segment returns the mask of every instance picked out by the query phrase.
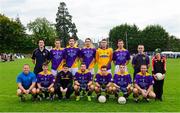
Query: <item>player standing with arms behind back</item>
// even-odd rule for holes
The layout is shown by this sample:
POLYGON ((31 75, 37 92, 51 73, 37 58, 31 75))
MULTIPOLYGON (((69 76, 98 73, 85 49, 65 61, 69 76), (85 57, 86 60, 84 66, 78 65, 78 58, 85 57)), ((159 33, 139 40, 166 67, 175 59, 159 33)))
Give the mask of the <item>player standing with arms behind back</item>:
POLYGON ((92 47, 92 45, 93 47, 92 42, 90 38, 86 38, 85 40, 85 44, 84 48, 82 48, 80 53, 81 61, 81 62, 86 64, 86 68, 90 71, 92 75, 94 75, 94 71, 95 59, 96 49, 92 47))
POLYGON ((112 48, 108 48, 108 44, 106 39, 102 39, 102 41, 100 43, 100 48, 97 49, 96 54, 96 62, 98 66, 98 72, 100 72, 102 66, 105 65, 107 66, 107 70, 110 74, 111 72, 111 64, 113 53, 113 52, 112 48))
POLYGON ((128 64, 130 59, 130 55, 129 51, 124 48, 124 41, 120 39, 119 38, 117 45, 118 46, 117 51, 116 49, 113 53, 113 60, 115 64, 115 73, 119 72, 119 65, 125 65, 126 70, 127 72, 127 64, 128 64))
POLYGON ((72 37, 70 37, 69 40, 69 47, 68 45, 66 49, 65 47, 65 59, 66 63, 70 69, 70 73, 71 71, 74 77, 75 74, 78 70, 78 65, 79 59, 80 49, 79 48, 75 46, 75 42, 76 42, 74 38, 72 37))
POLYGON ((64 62, 64 50, 65 49, 61 48, 61 41, 58 39, 56 39, 55 42, 55 48, 53 48, 50 52, 50 57, 52 65, 51 68, 52 70, 51 71, 54 76, 56 76, 58 72, 62 70, 64 62))

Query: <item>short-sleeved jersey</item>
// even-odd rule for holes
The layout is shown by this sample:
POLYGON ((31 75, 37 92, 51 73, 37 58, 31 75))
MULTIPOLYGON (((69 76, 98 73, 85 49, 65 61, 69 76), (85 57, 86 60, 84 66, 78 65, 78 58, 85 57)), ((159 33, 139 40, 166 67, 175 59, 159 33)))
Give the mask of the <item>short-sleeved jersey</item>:
POLYGON ((120 87, 126 88, 128 85, 132 83, 132 80, 130 74, 127 72, 126 72, 123 74, 122 75, 119 71, 117 74, 115 74, 113 79, 114 83, 120 87))
POLYGON ((106 65, 107 67, 107 69, 111 69, 111 64, 113 53, 113 52, 112 48, 104 49, 98 48, 96 52, 96 62, 98 66, 98 70, 99 68, 100 70, 101 66, 106 65))
POLYGON ((137 85, 141 87, 139 88, 146 89, 146 91, 149 87, 149 86, 154 84, 154 81, 152 76, 148 73, 145 74, 147 75, 144 75, 140 72, 136 74, 134 82, 136 83, 134 84, 138 84, 137 85))
POLYGON ((87 69, 91 69, 94 68, 95 62, 96 49, 94 48, 82 48, 80 52, 80 58, 82 58, 82 62, 86 64, 87 69))
POLYGON ((113 52, 113 60, 115 63, 115 65, 123 65, 121 64, 125 65, 127 61, 131 60, 130 59, 130 55, 129 51, 123 48, 124 49, 120 50, 118 49, 113 52))
POLYGON ((46 88, 50 86, 51 84, 55 82, 55 78, 54 77, 50 71, 49 70, 47 74, 46 75, 43 71, 39 73, 37 77, 37 83, 40 83, 41 86, 46 88))
POLYGON ((65 53, 63 48, 58 49, 54 48, 50 51, 50 57, 52 65, 51 68, 55 70, 59 70, 58 71, 62 70, 62 69, 64 62, 65 53))
POLYGON ((69 47, 65 48, 65 60, 67 65, 71 68, 77 68, 78 66, 79 59, 80 49, 76 47, 69 47))
POLYGON ((32 83, 37 81, 36 76, 33 72, 28 72, 30 73, 26 74, 22 72, 17 76, 16 82, 19 83, 21 83, 23 87, 23 88, 28 89, 29 89, 29 88, 32 84, 32 83))
POLYGON ((102 75, 101 73, 97 73, 96 75, 95 82, 99 83, 100 85, 105 86, 110 82, 114 82, 112 81, 112 77, 111 73, 107 73, 106 75, 102 75))
POLYGON ((82 85, 87 85, 91 80, 92 82, 92 74, 87 70, 84 72, 83 73, 80 69, 78 72, 76 72, 74 80, 79 82, 81 86, 82 85))

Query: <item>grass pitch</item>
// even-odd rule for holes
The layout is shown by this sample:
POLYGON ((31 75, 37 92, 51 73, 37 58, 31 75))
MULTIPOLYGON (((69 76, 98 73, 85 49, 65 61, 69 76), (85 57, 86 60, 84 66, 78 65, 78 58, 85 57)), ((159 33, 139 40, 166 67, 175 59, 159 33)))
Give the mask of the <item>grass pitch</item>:
MULTIPOLYGON (((56 100, 52 102, 48 101, 36 102, 30 102, 32 101, 28 100, 25 102, 20 102, 18 97, 16 95, 16 91, 17 87, 16 82, 16 77, 22 70, 22 65, 25 63, 29 63, 31 66, 31 70, 33 70, 33 66, 35 66, 31 63, 31 59, 25 59, 21 60, 17 60, 13 62, 0 62, 0 112, 11 112, 15 111, 20 112, 24 111, 31 112, 160 112, 164 111, 169 112, 180 112, 180 63, 180 59, 168 59, 167 62, 167 72, 164 85, 164 89, 163 102, 153 100, 148 103, 143 101, 139 103, 136 103, 133 101, 132 94, 129 98, 128 102, 124 105, 119 105, 115 99, 111 98, 105 103, 103 104, 97 102, 95 98, 90 102, 88 102, 86 97, 82 98, 79 102, 76 102, 74 98, 72 97, 69 101, 63 100, 60 102, 56 100)), ((131 66, 129 63, 128 68, 129 71, 132 75, 133 71, 131 66)))

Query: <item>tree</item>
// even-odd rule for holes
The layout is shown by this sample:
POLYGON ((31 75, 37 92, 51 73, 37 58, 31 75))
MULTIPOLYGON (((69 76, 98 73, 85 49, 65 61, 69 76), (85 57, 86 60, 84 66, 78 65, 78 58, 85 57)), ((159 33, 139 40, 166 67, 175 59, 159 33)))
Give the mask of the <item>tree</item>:
POLYGON ((171 51, 175 51, 179 52, 180 50, 180 39, 176 38, 178 37, 173 36, 169 36, 168 45, 168 46, 167 50, 171 51))
POLYGON ((35 44, 37 43, 39 39, 44 39, 46 43, 46 45, 52 45, 54 44, 54 40, 57 36, 56 35, 56 31, 54 25, 51 23, 45 18, 39 18, 35 19, 35 21, 28 23, 27 28, 30 29, 28 30, 32 32, 33 40, 35 44))
POLYGON ((26 30, 24 26, 21 23, 19 18, 15 19, 17 20, 10 19, 4 15, 0 14, 0 44, 1 52, 20 52, 21 49, 23 45, 23 41, 26 39, 26 34, 25 30, 26 30))
POLYGON ((59 37, 59 38, 63 39, 62 41, 62 45, 65 47, 67 44, 68 39, 71 35, 72 36, 77 39, 78 39, 77 35, 77 31, 75 23, 72 23, 72 17, 69 13, 65 3, 64 2, 60 2, 60 6, 58 7, 58 11, 56 15, 57 16, 56 19, 56 26, 55 24, 57 32, 57 33, 59 37))
POLYGON ((126 48, 130 50, 132 52, 134 52, 138 49, 136 49, 140 39, 139 40, 139 35, 140 33, 139 28, 135 25, 122 24, 120 25, 115 27, 110 30, 109 35, 109 40, 112 44, 113 49, 117 48, 117 41, 118 39, 122 39, 124 41, 125 47, 126 48))
POLYGON ((141 43, 144 44, 147 51, 153 51, 157 48, 160 48, 162 50, 166 50, 167 48, 168 43, 168 39, 169 35, 163 27, 159 25, 150 25, 146 27, 142 30, 141 34, 140 38, 141 36, 141 43))

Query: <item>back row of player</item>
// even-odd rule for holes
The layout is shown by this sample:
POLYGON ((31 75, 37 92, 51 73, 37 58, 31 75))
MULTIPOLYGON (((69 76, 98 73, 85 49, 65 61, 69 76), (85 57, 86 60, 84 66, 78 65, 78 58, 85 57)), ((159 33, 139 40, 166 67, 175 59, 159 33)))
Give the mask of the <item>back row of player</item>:
MULTIPOLYGON (((112 48, 109 48, 106 39, 103 39, 100 43, 100 48, 97 49, 93 48, 92 42, 90 38, 85 39, 85 43, 84 48, 80 49, 76 46, 76 42, 74 38, 70 38, 69 41, 69 45, 65 49, 61 48, 61 44, 60 40, 55 40, 55 48, 53 48, 50 52, 44 48, 45 45, 43 40, 39 40, 39 48, 35 49, 32 56, 33 62, 35 65, 34 72, 37 76, 38 73, 42 71, 42 64, 47 61, 51 61, 52 65, 52 67, 51 65, 53 75, 56 76, 57 72, 58 71, 62 70, 62 67, 65 62, 74 76, 77 71, 78 71, 78 66, 79 60, 84 63, 85 63, 88 70, 93 74, 94 74, 94 65, 97 64, 98 66, 98 70, 102 67, 100 66, 106 65, 109 73, 110 71, 111 73, 111 62, 113 61, 115 65, 115 74, 118 70, 118 65, 123 64, 123 65, 127 65, 128 64, 130 59, 130 55, 129 51, 124 48, 124 44, 123 40, 119 39, 117 45, 118 48, 113 52, 112 48)), ((134 75, 136 75, 139 71, 140 73, 140 67, 143 63, 149 67, 150 62, 148 56, 144 54, 144 46, 139 44, 138 49, 139 54, 137 54, 134 58, 133 56, 132 64, 134 68, 134 75)))

